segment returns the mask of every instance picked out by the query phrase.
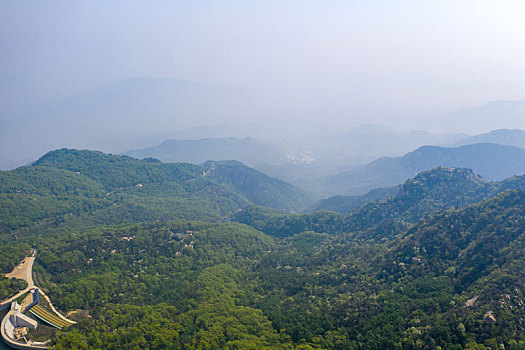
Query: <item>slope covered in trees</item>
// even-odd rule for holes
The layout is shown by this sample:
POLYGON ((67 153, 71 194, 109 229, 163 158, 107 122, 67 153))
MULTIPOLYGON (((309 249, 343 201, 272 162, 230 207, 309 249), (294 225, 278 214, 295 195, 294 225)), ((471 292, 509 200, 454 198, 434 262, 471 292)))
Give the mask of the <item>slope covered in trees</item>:
POLYGON ((309 197, 291 185, 265 175, 238 162, 214 162, 199 166, 185 163, 163 164, 137 160, 129 157, 105 154, 101 152, 63 149, 47 153, 32 165, 0 173, 0 204, 3 214, 0 223, 0 231, 7 231, 22 227, 28 227, 43 220, 53 223, 60 223, 66 220, 89 222, 112 224, 141 221, 162 220, 177 218, 189 219, 218 220, 247 205, 256 204, 289 210, 302 208, 307 205, 309 197))
POLYGON ((334 211, 342 214, 346 214, 363 205, 369 202, 385 199, 396 195, 399 191, 399 186, 395 186, 391 187, 374 189, 363 195, 355 196, 338 195, 323 199, 310 206, 307 210, 312 212, 314 211, 325 210, 334 211))
POLYGON ((179 221, 77 231, 52 240, 43 238, 38 248, 40 252, 37 276, 61 309, 88 309, 91 318, 57 334, 55 339, 58 348, 180 347, 195 348, 322 348, 330 349, 466 348, 497 349, 502 343, 506 348, 518 349, 525 344, 522 309, 524 276, 525 191, 509 191, 485 202, 461 209, 452 209, 424 219, 404 233, 384 243, 356 242, 350 232, 334 235, 305 232, 279 241, 240 224, 214 224, 179 221))
POLYGON ((347 214, 343 215, 333 212, 320 211, 306 214, 289 214, 266 210, 259 207, 248 207, 232 215, 233 220, 249 225, 268 234, 278 236, 288 236, 308 230, 331 233, 351 232, 357 237, 373 238, 377 239, 394 236, 405 230, 409 226, 426 216, 446 209, 463 207, 484 200, 504 191, 512 189, 525 189, 525 176, 514 177, 498 182, 487 182, 468 169, 441 167, 429 171, 423 172, 401 185, 396 196, 382 200, 369 202, 347 214))
MULTIPOLYGON (((400 186, 395 196, 368 203, 344 215, 326 210, 296 215, 282 210, 290 200, 304 200, 303 194, 294 197, 294 188, 261 174, 237 162, 210 162, 202 165, 154 163, 89 151, 59 150, 46 155, 35 165, 1 173, 2 225, 0 236, 0 268, 8 273, 31 247, 38 251, 34 269, 35 282, 50 296, 57 308, 80 322, 54 333, 51 340, 57 349, 183 348, 188 349, 519 349, 525 348, 525 252, 525 181, 523 176, 488 183, 467 169, 440 167, 417 175, 400 186), (274 203, 275 209, 252 205, 274 203)), ((8 295, 21 287, 12 281, 0 280, 0 295, 8 295)))

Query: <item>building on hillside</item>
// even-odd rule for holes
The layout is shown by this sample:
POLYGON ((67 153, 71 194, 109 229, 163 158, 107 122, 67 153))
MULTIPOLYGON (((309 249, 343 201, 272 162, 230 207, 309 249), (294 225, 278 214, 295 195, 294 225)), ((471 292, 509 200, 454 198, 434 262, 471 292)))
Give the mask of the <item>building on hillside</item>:
POLYGON ((40 302, 40 297, 39 290, 38 288, 34 288, 32 291, 32 303, 27 306, 24 311, 25 312, 29 310, 40 302))

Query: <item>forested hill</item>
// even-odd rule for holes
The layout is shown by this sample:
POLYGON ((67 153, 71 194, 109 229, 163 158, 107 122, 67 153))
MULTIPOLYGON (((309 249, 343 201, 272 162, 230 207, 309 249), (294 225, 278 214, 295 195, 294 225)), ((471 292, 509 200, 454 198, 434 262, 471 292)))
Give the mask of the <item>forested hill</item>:
POLYGON ((381 158, 362 167, 340 173, 325 180, 325 192, 329 195, 359 195, 376 188, 394 186, 403 182, 421 172, 440 166, 469 168, 484 178, 491 181, 502 180, 512 176, 525 174, 525 149, 517 147, 486 143, 484 144, 475 144, 452 148, 429 146, 421 147, 401 157, 393 158, 381 158))
POLYGON ((183 184, 190 182, 201 182, 212 181, 246 198, 252 203, 273 208, 290 209, 297 209, 305 207, 310 199, 306 194, 286 182, 270 177, 237 161, 208 161, 200 166, 187 163, 155 163, 139 160, 126 156, 117 156, 95 151, 84 151, 65 149, 50 152, 35 162, 34 166, 48 166, 80 173, 103 184, 108 191, 117 188, 156 183, 173 182, 183 184))
MULTIPOLYGON (((521 349, 524 345, 525 331, 524 327, 525 313, 524 303, 525 299, 525 252, 525 191, 517 190, 503 193, 485 202, 459 210, 449 210, 423 220, 411 229, 400 239, 393 242, 389 252, 381 258, 379 278, 399 283, 393 283, 398 293, 403 294, 403 281, 427 279, 440 280, 450 284, 450 293, 456 295, 448 305, 441 308, 441 313, 448 321, 457 324, 463 333, 461 339, 475 338, 476 342, 483 343, 488 347, 482 349, 495 349, 495 344, 505 343, 513 349, 521 349)), ((434 294, 433 300, 438 300, 438 288, 420 285, 418 292, 424 291, 434 294)))
MULTIPOLYGON (((236 161, 208 162, 201 165, 155 163, 96 152, 63 149, 48 153, 33 165, 0 174, 1 225, 0 240, 0 267, 7 273, 31 247, 38 251, 34 272, 35 280, 60 310, 79 321, 76 325, 51 331, 43 326, 51 340, 56 349, 166 349, 370 349, 525 349, 525 269, 525 175, 496 182, 487 182, 468 169, 441 167, 418 174, 399 187, 395 196, 365 204, 346 215, 327 210, 295 215, 281 209, 293 201, 301 202, 306 197, 289 185, 266 176, 236 161), (274 205, 269 208, 252 204, 274 205)), ((21 285, 0 277, 0 295, 13 295, 21 285)))
POLYGON ((269 212, 256 207, 249 207, 233 215, 233 220, 250 225, 268 234, 279 236, 288 235, 310 230, 322 233, 352 232, 358 236, 369 238, 377 238, 394 236, 422 218, 426 216, 446 209, 463 207, 483 200, 510 189, 525 189, 525 176, 514 177, 498 182, 487 182, 468 169, 440 167, 422 173, 407 181, 400 187, 397 195, 385 200, 373 201, 364 205, 345 215, 323 211, 306 214, 292 214, 269 212))
POLYGON ((76 220, 83 224, 114 224, 180 218, 184 219, 217 221, 241 208, 254 204, 288 210, 300 210, 308 204, 310 197, 291 185, 263 174, 240 163, 207 163, 202 166, 184 163, 156 163, 134 159, 126 156, 117 156, 95 151, 60 149, 48 153, 33 164, 10 171, 0 172, 0 207, 3 213, 0 223, 0 231, 7 231, 21 227, 29 227, 44 220, 48 223, 55 223, 67 220, 76 220))
POLYGON ((293 186, 283 181, 268 176, 237 161, 208 161, 201 165, 206 169, 208 176, 219 183, 230 185, 234 190, 242 195, 253 203, 271 208, 295 209, 304 208, 310 203, 311 197, 302 192, 293 186))
POLYGON ((135 186, 138 184, 145 184, 167 182, 176 182, 180 183, 197 178, 203 174, 203 169, 196 165, 185 163, 181 163, 173 164, 169 163, 163 164, 152 163, 135 159, 127 156, 118 156, 95 151, 68 149, 59 149, 48 153, 33 163, 33 166, 43 166, 66 170, 84 175, 104 185, 105 189, 109 191, 117 188, 135 186))
POLYGON ((0 176, 2 180, 0 183, 0 193, 5 194, 18 194, 48 196, 79 196, 101 198, 106 195, 106 190, 103 184, 90 178, 82 174, 77 174, 70 171, 48 167, 32 166, 24 166, 11 171, 0 172, 0 176))
MULTIPOLYGON (((445 211, 421 221, 396 241, 387 256, 397 261, 398 264, 386 264, 384 268, 392 273, 400 273, 399 268, 399 263, 403 263, 403 273, 409 273, 414 276, 425 274, 448 274, 452 277, 458 291, 462 292, 469 289, 472 284, 480 278, 488 275, 497 268, 512 268, 512 266, 507 266, 512 260, 519 259, 524 263, 525 225, 525 190, 515 190, 502 193, 484 202, 458 210, 445 211)), ((516 283, 523 287, 525 275, 522 268, 514 265, 512 274, 520 273, 522 277, 516 283)), ((514 285, 504 287, 507 291, 513 289, 514 285)))
POLYGON ((484 202, 459 209, 451 209, 426 218, 410 229, 384 244, 357 243, 347 234, 332 237, 308 232, 289 238, 280 250, 265 257, 257 270, 268 297, 258 301, 258 305, 269 309, 270 320, 291 333, 293 339, 312 338, 330 328, 319 341, 328 344, 326 348, 347 349, 501 349, 522 349, 525 344, 524 273, 525 255, 525 191, 517 190, 503 193, 484 202), (327 339, 339 339, 339 345, 332 344, 327 339))
POLYGON ((346 214, 367 203, 373 201, 382 200, 396 195, 399 191, 400 186, 391 186, 393 187, 380 188, 372 190, 363 195, 348 196, 344 195, 338 195, 320 200, 312 205, 306 211, 311 212, 322 210, 334 211, 342 214, 346 214))
POLYGON ((521 349, 525 342, 523 299, 524 269, 525 191, 509 191, 487 201, 457 210, 453 209, 430 216, 386 243, 357 243, 349 233, 333 236, 311 232, 304 232, 284 240, 277 240, 240 224, 215 224, 181 221, 128 225, 115 228, 102 227, 83 232, 75 231, 52 239, 40 238, 37 274, 61 310, 86 309, 91 316, 74 326, 57 333, 54 339, 57 349, 80 348, 160 348, 302 349, 498 349, 502 343, 506 349, 521 349))
POLYGON ((388 196, 410 196, 412 201, 419 200, 416 196, 425 197, 435 205, 459 206, 476 202, 507 189, 523 188, 525 184, 525 176, 515 176, 502 181, 488 182, 476 175, 469 169, 441 167, 428 171, 424 171, 400 186, 374 190, 362 196, 335 196, 319 201, 311 207, 315 210, 332 210, 344 214, 348 213, 357 207, 357 203, 365 204, 375 198, 382 199, 388 196))

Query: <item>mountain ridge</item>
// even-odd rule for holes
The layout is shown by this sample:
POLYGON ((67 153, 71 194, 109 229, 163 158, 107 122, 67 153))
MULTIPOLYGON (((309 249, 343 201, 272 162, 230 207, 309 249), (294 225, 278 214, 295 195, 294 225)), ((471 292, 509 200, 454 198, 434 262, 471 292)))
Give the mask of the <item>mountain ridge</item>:
POLYGON ((261 173, 238 162, 216 162, 201 166, 185 163, 155 163, 135 159, 130 157, 107 154, 97 151, 60 149, 47 153, 31 165, 0 173, 0 206, 4 214, 0 223, 0 231, 8 231, 23 227, 29 227, 40 220, 58 223, 74 220, 79 222, 117 224, 129 222, 180 218, 196 220, 219 221, 239 209, 249 205, 257 204, 287 210, 299 210, 309 202, 309 196, 289 184, 261 173))
POLYGON ((498 129, 487 133, 475 135, 474 136, 468 137, 455 143, 454 146, 458 146, 470 144, 483 143, 496 143, 496 144, 512 146, 516 147, 525 148, 525 130, 517 129, 498 129))
POLYGON ((525 149, 497 144, 474 144, 455 147, 423 146, 401 157, 393 158, 383 157, 362 167, 335 175, 325 180, 325 192, 331 194, 339 194, 356 195, 376 188, 393 186, 402 182, 420 172, 439 166, 470 168, 488 180, 501 180, 508 177, 525 173, 525 149))
POLYGON ((214 137, 215 138, 189 139, 184 140, 170 139, 166 139, 157 146, 124 152, 123 155, 126 155, 141 159, 148 157, 152 157, 157 158, 164 162, 185 162, 189 163, 200 164, 208 160, 237 160, 249 166, 256 166, 262 164, 282 164, 290 162, 281 151, 277 147, 270 144, 259 141, 250 137, 241 138, 231 137, 226 138, 214 137))
POLYGON ((505 191, 517 189, 525 189, 525 175, 510 178, 497 182, 488 182, 476 175, 471 169, 440 167, 419 174, 403 183, 399 188, 397 195, 381 200, 371 201, 344 215, 334 212, 323 210, 311 213, 299 214, 292 214, 273 212, 269 212, 257 207, 248 207, 232 215, 232 220, 247 224, 267 234, 288 235, 310 230, 320 233, 329 233, 333 234, 351 231, 356 238, 380 240, 384 238, 390 239, 425 217, 447 209, 464 207, 487 199, 505 191), (321 227, 324 231, 315 231, 321 227))

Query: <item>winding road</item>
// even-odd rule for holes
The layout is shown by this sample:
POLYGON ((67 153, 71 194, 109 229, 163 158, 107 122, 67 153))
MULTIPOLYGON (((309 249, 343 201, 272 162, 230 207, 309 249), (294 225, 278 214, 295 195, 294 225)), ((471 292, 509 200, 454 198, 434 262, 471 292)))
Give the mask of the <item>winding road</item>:
POLYGON ((36 256, 36 250, 33 250, 32 255, 27 257, 9 273, 4 276, 8 278, 13 278, 25 280, 28 284, 26 288, 15 295, 9 299, 5 300, 0 303, 0 310, 3 309, 10 308, 11 302, 27 292, 28 292, 35 287, 32 276, 32 272, 33 264, 35 260, 36 256))
MULTIPOLYGON (((25 280, 28 284, 26 288, 10 298, 0 303, 0 310, 3 309, 9 308, 14 300, 36 288, 32 276, 32 270, 36 255, 36 250, 33 250, 31 256, 27 256, 22 262, 13 269, 13 271, 5 275, 8 278, 13 278, 25 280)), ((52 312, 47 310, 39 305, 36 305, 29 311, 40 319, 60 329, 66 326, 77 323, 66 318, 56 310, 50 300, 41 289, 38 289, 40 294, 46 299, 52 312)), ((32 342, 31 340, 27 343, 22 343, 13 340, 5 334, 5 325, 9 314, 15 311, 9 311, 3 318, 1 322, 1 335, 3 340, 11 347, 18 349, 47 349, 48 347, 46 343, 32 342)))

